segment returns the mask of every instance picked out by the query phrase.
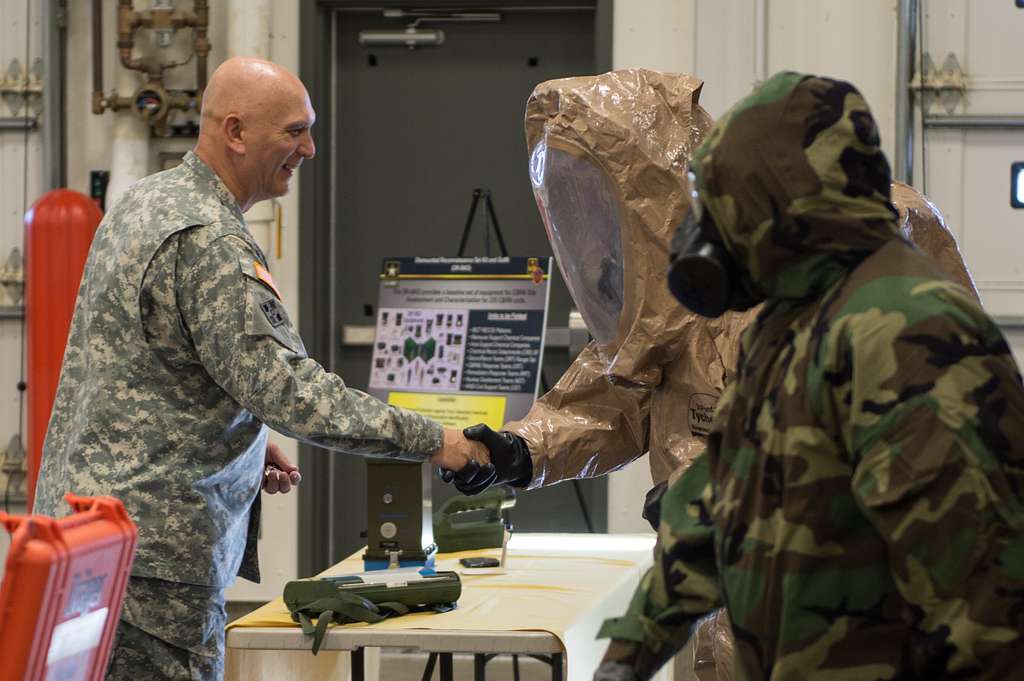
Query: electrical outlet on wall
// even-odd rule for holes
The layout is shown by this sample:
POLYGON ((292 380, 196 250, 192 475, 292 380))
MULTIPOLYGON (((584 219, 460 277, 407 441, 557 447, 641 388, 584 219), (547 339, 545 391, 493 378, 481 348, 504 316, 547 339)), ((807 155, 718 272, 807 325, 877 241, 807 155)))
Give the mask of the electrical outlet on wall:
POLYGON ((15 434, 11 438, 7 446, 0 454, 0 498, 5 506, 13 504, 24 504, 26 499, 27 461, 24 448, 19 436, 15 434))

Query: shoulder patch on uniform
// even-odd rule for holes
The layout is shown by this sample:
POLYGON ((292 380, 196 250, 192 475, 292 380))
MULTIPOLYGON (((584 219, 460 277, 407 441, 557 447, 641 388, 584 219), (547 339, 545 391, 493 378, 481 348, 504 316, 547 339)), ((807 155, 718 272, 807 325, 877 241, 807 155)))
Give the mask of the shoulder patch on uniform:
POLYGON ((260 304, 260 307, 270 324, 276 328, 286 323, 287 317, 281 304, 276 298, 270 298, 260 304))
POLYGON ((257 261, 253 261, 254 269, 257 278, 269 286, 279 300, 283 299, 269 271, 257 261))

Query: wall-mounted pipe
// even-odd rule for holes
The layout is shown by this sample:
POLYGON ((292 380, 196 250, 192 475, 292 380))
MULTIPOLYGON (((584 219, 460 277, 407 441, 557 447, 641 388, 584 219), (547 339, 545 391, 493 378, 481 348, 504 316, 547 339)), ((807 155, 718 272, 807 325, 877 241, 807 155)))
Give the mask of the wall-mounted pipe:
POLYGON ((270 59, 270 41, 271 7, 269 0, 227 0, 227 14, 228 12, 226 43, 228 56, 252 57, 270 59))
POLYGON ((208 37, 209 9, 208 0, 193 0, 193 12, 176 11, 169 3, 159 3, 148 11, 135 11, 132 0, 118 0, 118 32, 117 46, 120 62, 126 69, 145 73, 145 83, 128 98, 114 93, 107 97, 103 95, 102 58, 102 0, 93 0, 93 84, 92 107, 94 113, 101 114, 107 109, 118 110, 133 107, 160 135, 165 128, 170 110, 198 110, 201 97, 207 83, 207 59, 210 49, 208 37), (166 66, 153 58, 133 56, 135 30, 146 27, 158 33, 161 45, 166 45, 172 31, 182 28, 193 28, 193 51, 197 60, 197 86, 195 96, 188 94, 170 95, 163 86, 163 74, 166 66))
POLYGON ((894 178, 911 185, 913 179, 914 141, 914 112, 911 86, 914 70, 914 59, 917 49, 918 0, 899 0, 898 13, 897 65, 895 103, 895 141, 894 178))
POLYGON ((151 16, 134 10, 131 0, 119 0, 118 13, 118 37, 117 46, 122 65, 128 69, 141 71, 147 74, 151 82, 158 84, 162 83, 163 66, 154 59, 132 56, 132 50, 134 46, 134 31, 140 27, 152 27, 153 21, 151 16))
POLYGON ((207 35, 207 31, 209 23, 209 10, 207 0, 194 0, 193 5, 195 38, 194 39, 194 51, 197 61, 197 73, 196 78, 197 82, 196 105, 200 105, 202 95, 206 88, 208 75, 207 70, 207 60, 210 49, 210 45, 207 35))
POLYGON ((93 90, 92 109, 94 114, 99 114, 103 112, 102 101, 103 77, 103 61, 102 0, 92 0, 92 41, 93 75, 93 90))
POLYGON ((929 115, 924 117, 923 122, 924 127, 929 128, 976 129, 1019 129, 1024 128, 1024 115, 929 115))
POLYGON ((44 180, 43 187, 44 191, 66 186, 67 182, 66 144, 67 130, 65 113, 66 81, 67 6, 66 0, 43 0, 43 35, 42 44, 46 62, 45 84, 42 94, 42 111, 41 115, 44 180))
MULTIPOLYGON (((269 59, 271 55, 271 42, 270 38, 272 13, 271 0, 226 0, 227 20, 226 57, 252 57, 269 59)), ((246 214, 246 220, 251 232, 258 240, 266 253, 273 253, 274 236, 276 235, 276 215, 273 202, 264 201, 253 205, 246 214)))
POLYGON ((32 117, 5 117, 0 119, 0 131, 23 131, 27 130, 31 131, 38 128, 38 122, 36 118, 32 117))
POLYGON ((754 57, 754 78, 756 82, 763 82, 767 77, 767 44, 768 40, 767 5, 767 0, 755 0, 754 25, 754 39, 753 43, 754 57))
MULTIPOLYGON (((114 116, 112 132, 112 148, 110 174, 106 192, 105 205, 108 211, 114 206, 124 192, 133 184, 150 173, 151 133, 149 122, 143 117, 136 115, 121 114, 114 116)), ((118 90, 125 91, 134 86, 137 77, 132 71, 124 69, 116 69, 118 90)))

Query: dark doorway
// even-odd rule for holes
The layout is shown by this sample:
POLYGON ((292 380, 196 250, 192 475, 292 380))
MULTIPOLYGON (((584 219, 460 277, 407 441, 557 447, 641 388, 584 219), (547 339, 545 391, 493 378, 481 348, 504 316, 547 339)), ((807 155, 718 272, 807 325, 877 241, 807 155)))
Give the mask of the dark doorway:
MULTIPOLYGON (((520 9, 473 3, 472 10, 500 13, 500 21, 424 24, 444 31, 444 44, 411 49, 400 45, 360 45, 359 31, 379 29, 403 30, 410 20, 386 17, 382 8, 338 8, 320 15, 329 19, 327 60, 326 92, 314 96, 322 128, 328 128, 329 147, 318 134, 321 157, 315 165, 329 174, 316 186, 319 220, 303 228, 317 233, 303 249, 319 260, 319 279, 302 273, 303 330, 328 347, 312 347, 310 352, 356 388, 365 389, 372 354, 354 332, 374 323, 380 261, 387 256, 456 254, 474 187, 490 188, 506 243, 512 255, 551 254, 529 185, 522 119, 526 98, 539 81, 598 72, 599 13, 595 6, 520 9), (310 314, 321 328, 308 329, 310 314)), ((300 568, 308 573, 341 559, 365 543, 360 534, 366 527, 365 464, 360 458, 328 455, 310 449, 303 454, 304 467, 316 469, 318 481, 303 489, 302 524, 311 534, 301 545, 300 568)), ((566 484, 522 494, 512 514, 517 531, 587 531, 574 487, 566 484)), ((581 482, 582 495, 597 532, 606 529, 606 480, 581 482)), ((566 327, 571 300, 557 276, 552 282, 549 327, 566 327)), ((571 361, 564 346, 545 350, 544 373, 549 382, 556 381, 571 361)), ((481 210, 466 255, 498 254, 496 241, 486 242, 481 210)), ((435 509, 456 490, 437 481, 434 491, 435 509)), ((303 204, 308 200, 304 175, 303 204)))

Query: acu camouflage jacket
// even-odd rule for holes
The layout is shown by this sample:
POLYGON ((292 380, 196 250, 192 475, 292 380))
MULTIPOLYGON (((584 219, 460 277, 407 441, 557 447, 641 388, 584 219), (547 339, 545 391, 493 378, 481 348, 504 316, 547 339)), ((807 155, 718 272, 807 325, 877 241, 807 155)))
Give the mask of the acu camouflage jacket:
POLYGON ((664 496, 656 560, 624 617, 606 622, 602 633, 617 640, 613 650, 646 678, 684 644, 694 621, 721 604, 727 608, 736 639, 736 676, 753 679, 1024 679, 1024 391, 1018 369, 999 330, 974 299, 895 232, 895 215, 889 203, 889 172, 873 119, 859 93, 846 83, 785 72, 770 79, 725 115, 695 154, 697 189, 751 290, 767 302, 743 337, 738 376, 719 402, 707 450, 664 496))
POLYGON ((417 414, 386 405, 347 385, 308 356, 280 301, 262 251, 250 235, 236 201, 216 175, 191 152, 177 168, 145 178, 130 189, 104 219, 92 245, 79 292, 51 420, 44 445, 34 511, 55 516, 65 515, 64 492, 119 497, 139 527, 139 542, 132 573, 137 576, 218 587, 229 585, 236 574, 258 581, 255 542, 268 427, 313 444, 357 454, 421 461, 441 445, 442 426, 417 414))

